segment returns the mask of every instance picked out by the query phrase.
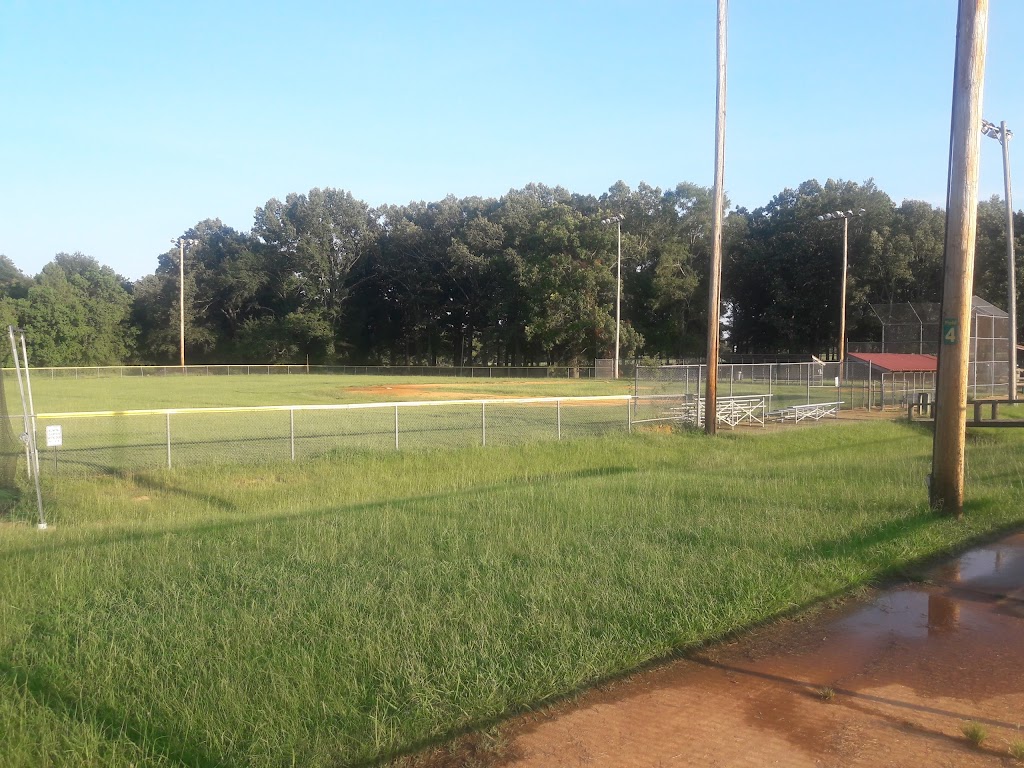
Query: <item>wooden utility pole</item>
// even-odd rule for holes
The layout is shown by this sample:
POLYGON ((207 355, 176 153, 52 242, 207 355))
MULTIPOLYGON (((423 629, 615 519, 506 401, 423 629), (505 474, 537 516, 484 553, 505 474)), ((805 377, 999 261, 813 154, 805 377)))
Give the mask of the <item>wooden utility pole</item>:
POLYGON ((977 215, 982 93, 985 65, 988 11, 988 0, 959 0, 953 90, 942 304, 942 320, 936 392, 936 410, 930 497, 931 508, 959 517, 963 513, 967 385, 969 353, 971 299, 972 295, 977 215))
POLYGON ((719 317, 721 301, 722 234, 724 199, 724 164, 726 109, 727 33, 728 0, 717 0, 717 67, 715 165, 713 201, 712 246, 709 286, 708 321, 708 358, 704 417, 706 434, 713 435, 717 434, 717 380, 720 338, 719 317))

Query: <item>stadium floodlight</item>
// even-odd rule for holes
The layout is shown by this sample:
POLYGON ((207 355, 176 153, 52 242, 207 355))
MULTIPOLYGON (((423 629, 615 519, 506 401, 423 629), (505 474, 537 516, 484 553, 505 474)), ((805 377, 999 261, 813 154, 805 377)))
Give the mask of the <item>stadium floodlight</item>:
POLYGON ((848 222, 850 218, 861 216, 866 213, 866 209, 859 209, 827 213, 817 217, 818 221, 830 221, 842 219, 843 223, 843 255, 841 301, 840 326, 838 356, 838 361, 840 365, 840 376, 842 376, 842 364, 845 358, 846 310, 848 247, 848 222))
POLYGON ((1008 138, 1012 138, 1012 131, 1005 129, 1005 122, 998 126, 991 122, 986 120, 982 120, 982 131, 984 135, 997 140, 1002 140, 1002 134, 1004 129, 1008 138))
POLYGON ((196 245, 200 241, 193 239, 179 238, 177 239, 172 239, 171 243, 179 246, 179 320, 180 342, 180 366, 183 370, 185 366, 184 322, 184 250, 186 245, 196 245))
POLYGON ((618 251, 617 262, 616 305, 616 322, 615 341, 614 364, 614 378, 618 380, 619 374, 620 326, 621 314, 621 223, 624 219, 624 215, 618 214, 601 220, 601 223, 605 225, 616 224, 617 230, 618 251))
POLYGON ((1006 126, 1005 120, 998 125, 986 120, 982 120, 982 131, 984 135, 998 141, 1002 148, 1006 213, 1007 245, 1007 285, 1008 289, 1009 353, 1008 361, 1009 367, 1009 400, 1016 401, 1017 373, 1016 346, 1017 342, 1016 315, 1016 286, 1013 215, 1008 144, 1013 134, 1006 126))

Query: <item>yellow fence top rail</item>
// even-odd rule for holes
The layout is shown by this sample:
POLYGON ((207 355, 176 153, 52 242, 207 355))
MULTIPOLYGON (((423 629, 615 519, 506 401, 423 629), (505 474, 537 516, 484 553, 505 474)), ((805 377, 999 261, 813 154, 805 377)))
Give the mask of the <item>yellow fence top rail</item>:
POLYGON ((340 404, 221 407, 152 409, 109 411, 57 412, 37 413, 35 418, 49 420, 128 416, 231 413, 248 413, 294 411, 345 410, 384 408, 465 405, 485 405, 600 402, 632 400, 633 395, 609 395, 605 396, 516 398, 471 399, 340 404))

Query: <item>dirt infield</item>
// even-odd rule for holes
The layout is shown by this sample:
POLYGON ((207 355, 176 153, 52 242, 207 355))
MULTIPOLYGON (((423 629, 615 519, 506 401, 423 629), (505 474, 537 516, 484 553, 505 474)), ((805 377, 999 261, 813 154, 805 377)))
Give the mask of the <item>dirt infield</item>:
POLYGON ((981 547, 891 589, 760 628, 736 642, 716 646, 588 692, 540 713, 517 718, 493 730, 404 762, 416 766, 501 766, 524 768, 591 766, 954 766, 963 767, 1024 765, 1024 533, 981 547), (977 746, 967 737, 970 730, 984 736, 977 746))
POLYGON ((384 396, 395 399, 412 401, 419 400, 468 399, 484 399, 495 395, 477 394, 468 394, 461 392, 451 392, 443 391, 443 388, 448 387, 448 383, 419 383, 415 384, 401 384, 379 385, 360 387, 344 387, 345 393, 371 395, 375 397, 384 396))

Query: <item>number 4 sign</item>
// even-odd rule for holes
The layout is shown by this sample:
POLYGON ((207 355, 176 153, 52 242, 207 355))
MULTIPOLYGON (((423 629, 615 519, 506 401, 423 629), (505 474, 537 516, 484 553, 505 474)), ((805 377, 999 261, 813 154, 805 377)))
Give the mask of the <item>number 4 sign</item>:
POLYGON ((958 322, 956 318, 944 318, 942 328, 942 343, 945 345, 953 345, 957 343, 958 339, 958 322))

